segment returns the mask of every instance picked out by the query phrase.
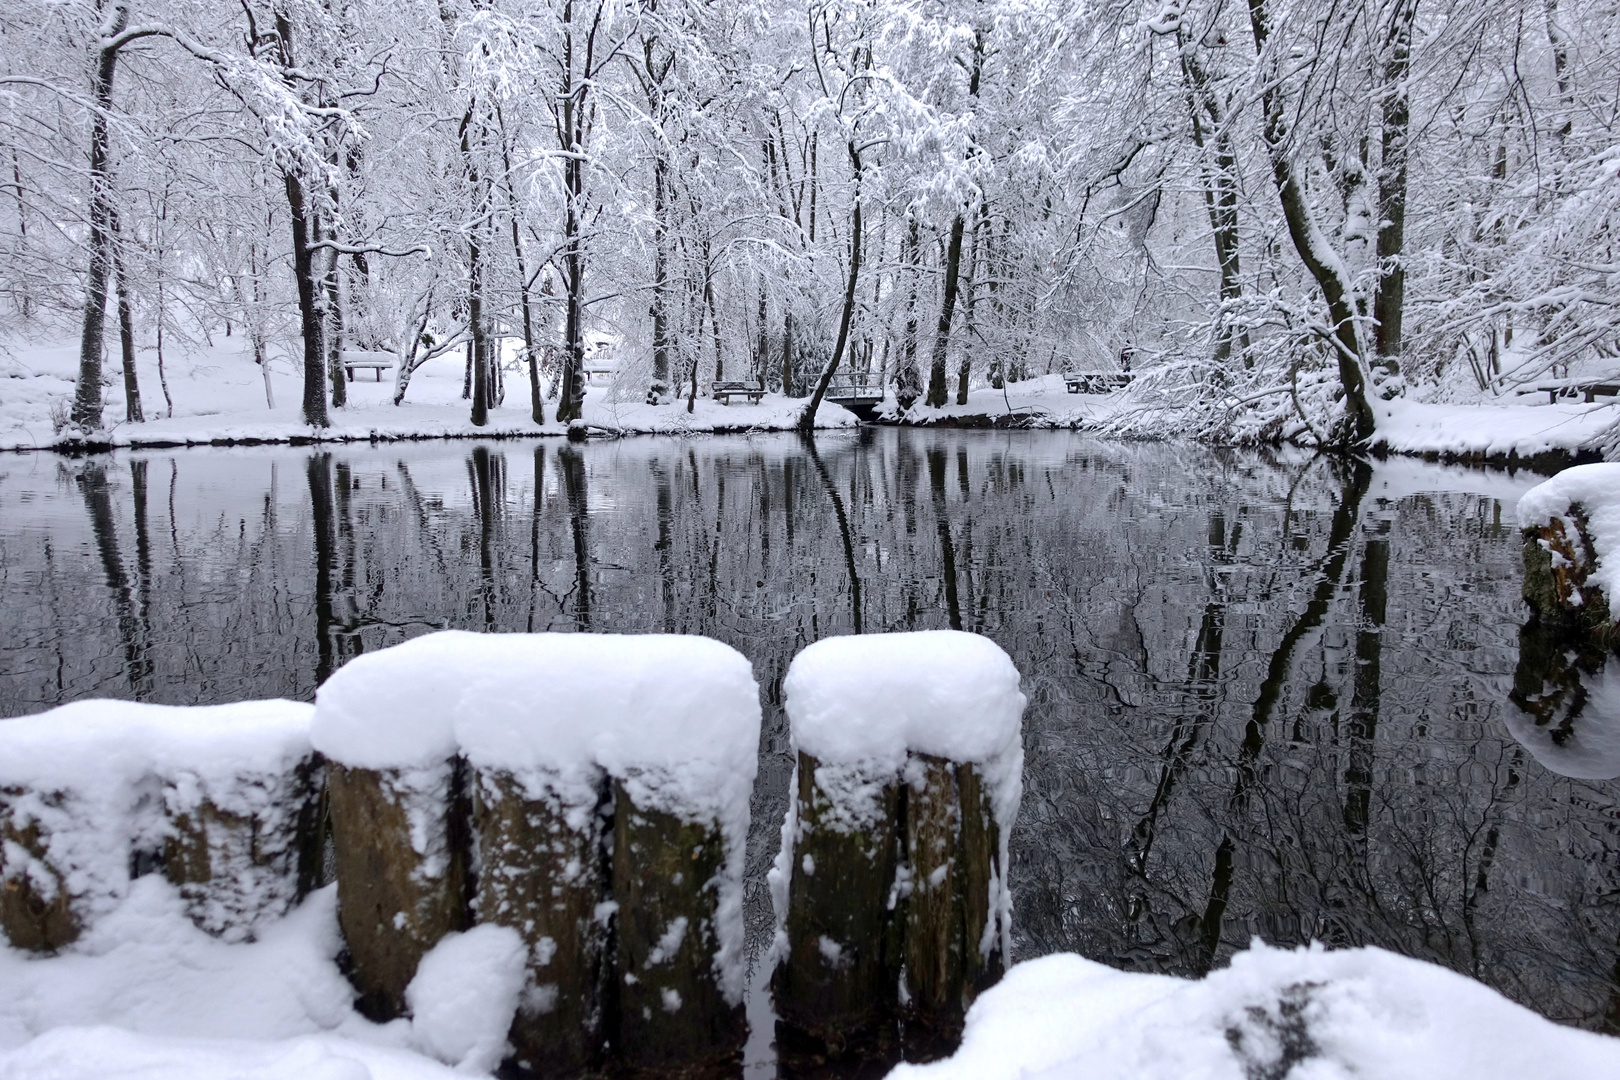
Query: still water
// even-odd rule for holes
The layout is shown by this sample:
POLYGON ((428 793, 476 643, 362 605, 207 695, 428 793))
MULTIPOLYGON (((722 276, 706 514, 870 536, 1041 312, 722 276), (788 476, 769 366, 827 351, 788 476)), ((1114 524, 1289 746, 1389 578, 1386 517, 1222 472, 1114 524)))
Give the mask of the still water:
POLYGON ((1469 973, 1555 1020, 1620 1033, 1620 781, 1570 778, 1544 744, 1514 738, 1509 703, 1524 616, 1514 501, 1536 478, 1401 462, 1358 466, 1304 456, 1104 442, 1069 433, 879 431, 822 437, 813 453, 792 437, 629 440, 574 448, 557 442, 164 450, 71 460, 47 455, 0 455, 0 717, 98 695, 186 705, 275 696, 304 699, 346 659, 435 629, 701 632, 731 644, 752 659, 767 704, 750 863, 755 936, 767 918, 761 879, 774 848, 791 765, 779 685, 793 654, 833 633, 957 627, 991 636, 1026 676, 1026 792, 1013 843, 1019 958, 1065 948, 1131 970, 1200 974, 1258 936, 1275 944, 1377 945, 1469 973))

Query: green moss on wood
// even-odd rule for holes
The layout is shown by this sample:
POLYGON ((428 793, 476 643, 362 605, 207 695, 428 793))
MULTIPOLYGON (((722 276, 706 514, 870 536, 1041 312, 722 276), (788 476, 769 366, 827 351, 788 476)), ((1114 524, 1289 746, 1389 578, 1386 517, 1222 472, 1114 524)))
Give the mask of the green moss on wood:
POLYGON ((514 927, 529 948, 528 982, 511 1030, 512 1065, 526 1074, 563 1078, 583 1075, 599 1066, 603 1041, 603 986, 608 932, 596 912, 608 895, 607 869, 603 857, 603 816, 590 811, 579 829, 570 825, 567 810, 556 798, 538 798, 508 771, 490 770, 476 776, 474 822, 481 860, 477 899, 478 921, 514 927))

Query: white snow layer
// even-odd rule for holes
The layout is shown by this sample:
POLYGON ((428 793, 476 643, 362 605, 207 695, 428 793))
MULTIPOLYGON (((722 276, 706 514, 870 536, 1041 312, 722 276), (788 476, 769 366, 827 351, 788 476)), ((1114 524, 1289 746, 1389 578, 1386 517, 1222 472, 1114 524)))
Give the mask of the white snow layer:
POLYGON ((48 900, 59 882, 73 898, 78 918, 89 922, 112 908, 128 889, 132 850, 159 850, 173 820, 210 801, 218 810, 258 822, 257 837, 243 837, 266 848, 256 866, 246 847, 236 852, 227 844, 210 851, 211 858, 229 862, 195 898, 193 917, 211 932, 245 935, 258 914, 282 914, 293 899, 291 840, 298 810, 290 788, 295 767, 311 754, 309 730, 313 709, 305 704, 275 700, 202 707, 175 707, 110 700, 86 700, 30 716, 0 722, 0 790, 9 789, 0 810, 18 830, 36 823, 42 836, 48 866, 41 866, 17 844, 0 848, 0 882, 27 873, 48 900))
POLYGON ((1567 514, 1573 504, 1580 503, 1588 517, 1588 533, 1596 555, 1596 567, 1588 580, 1599 587, 1613 604, 1620 595, 1616 590, 1620 585, 1620 463, 1601 463, 1571 467, 1533 488, 1521 497, 1516 510, 1520 528, 1538 527, 1567 514))
POLYGON ((524 985, 527 948, 519 932, 509 927, 485 924, 461 933, 446 934, 421 960, 405 995, 411 1011, 413 1040, 422 1052, 466 1072, 492 1072, 507 1054, 507 1036, 524 985))
POLYGON ((1556 1025, 1465 976, 1374 948, 1327 952, 1318 945, 1291 951, 1270 948, 1257 941, 1226 968, 1197 981, 1118 971, 1069 953, 1020 963, 970 1008, 963 1045, 952 1058, 926 1066, 901 1065, 889 1080, 1239 1080, 1285 1076, 1306 1080, 1582 1080, 1620 1076, 1620 1040, 1556 1025))
POLYGON ((900 772, 910 751, 980 765, 1003 831, 1010 829, 1021 793, 1022 752, 1021 721, 1026 699, 1019 689, 1019 672, 1005 652, 988 638, 958 630, 829 637, 811 645, 795 656, 782 686, 794 744, 825 767, 852 767, 860 773, 844 778, 856 786, 879 775, 900 772))
POLYGON ((751 665, 739 652, 715 640, 690 635, 496 634, 443 631, 357 658, 340 669, 318 690, 312 738, 317 749, 345 765, 375 769, 423 768, 461 753, 477 770, 510 772, 532 798, 557 801, 566 810, 584 812, 593 806, 602 773, 617 779, 638 808, 670 813, 688 822, 719 826, 726 845, 727 863, 717 889, 718 968, 727 996, 739 1002, 744 988, 741 882, 752 788, 757 771, 761 708, 751 665))
POLYGON ((337 924, 335 886, 319 890, 284 918, 262 925, 257 942, 231 944, 207 935, 190 922, 178 890, 157 875, 133 881, 124 900, 62 953, 48 958, 0 946, 0 1076, 10 1080, 103 1080, 173 1078, 196 1080, 424 1080, 454 1076, 446 1067, 408 1050, 410 1027, 404 1022, 375 1026, 352 1011, 354 992, 333 961, 342 946, 337 924))

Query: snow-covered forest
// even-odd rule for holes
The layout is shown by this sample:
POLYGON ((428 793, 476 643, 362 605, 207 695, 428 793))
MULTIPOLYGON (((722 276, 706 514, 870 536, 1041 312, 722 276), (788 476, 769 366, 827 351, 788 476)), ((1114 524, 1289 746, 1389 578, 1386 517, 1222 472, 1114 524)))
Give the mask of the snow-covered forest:
POLYGON ((1138 377, 1104 426, 1120 434, 1184 433, 1225 440, 1366 441, 1381 397, 1463 402, 1494 398, 1546 376, 1603 373, 1620 347, 1612 224, 1620 195, 1620 8, 1606 0, 1349 0, 1328 5, 1287 0, 817 0, 800 6, 767 0, 0 0, 0 311, 12 338, 74 340, 81 360, 74 400, 56 405, 58 426, 89 433, 168 396, 163 351, 240 340, 243 363, 282 364, 302 377, 304 422, 324 427, 345 402, 341 349, 392 353, 395 403, 426 361, 465 354, 472 423, 498 402, 550 421, 578 417, 591 352, 612 345, 620 377, 676 409, 724 378, 816 402, 836 375, 891 388, 899 408, 935 406, 1051 372, 1132 366, 1138 377), (126 385, 117 417, 102 390, 156 347, 161 385, 126 385))

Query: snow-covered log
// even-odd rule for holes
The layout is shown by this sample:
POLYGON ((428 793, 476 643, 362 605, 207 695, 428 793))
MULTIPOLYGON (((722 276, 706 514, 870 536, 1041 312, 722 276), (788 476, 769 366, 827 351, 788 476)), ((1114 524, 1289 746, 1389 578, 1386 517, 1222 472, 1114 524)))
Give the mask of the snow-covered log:
POLYGON ((1007 842, 1021 793, 1023 699, 1018 672, 1003 650, 985 638, 952 630, 825 639, 796 657, 783 686, 799 764, 795 792, 772 881, 784 927, 786 956, 774 979, 783 1055, 932 1058, 951 1052, 959 1039, 964 1015, 976 996, 1000 977, 1009 950, 1011 903, 1005 884, 1007 842), (903 1020, 904 1046, 895 1041, 903 1020))
POLYGON ((124 897, 134 876, 160 870, 178 887, 189 915, 200 928, 229 940, 246 940, 261 921, 281 917, 314 883, 320 860, 315 825, 321 769, 309 743, 310 706, 284 701, 261 701, 191 709, 95 699, 0 724, 0 928, 13 946, 50 952, 69 944, 124 897))
MULTIPOLYGON (((412 792, 418 803, 389 826, 400 839, 379 845, 374 825, 355 827, 342 821, 350 805, 332 789, 340 912, 361 990, 403 994, 416 963, 436 943, 408 907, 419 888, 448 899, 460 885, 450 879, 477 858, 476 890, 464 918, 517 929, 527 953, 525 981, 510 1035, 514 1065, 544 1075, 570 1075, 601 1067, 604 1044, 617 1067, 674 1070, 735 1066, 742 1046, 742 869, 760 726, 759 692, 746 658, 711 639, 674 635, 484 635, 444 631, 354 660, 319 691, 314 739, 342 777, 418 768, 454 778, 464 769, 470 808, 459 810, 456 782, 412 792), (344 858, 349 829, 396 863, 379 872, 344 858), (387 983, 360 982, 369 948, 387 954, 391 935, 394 953, 370 970, 388 974, 387 983), (373 902, 377 881, 393 881, 391 907, 373 902), (463 850, 456 850, 457 820, 468 821, 463 850), (403 951, 391 923, 413 934, 403 951)), ((460 926, 441 918, 438 937, 460 926)))

